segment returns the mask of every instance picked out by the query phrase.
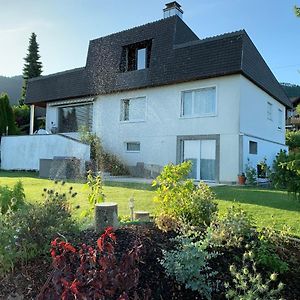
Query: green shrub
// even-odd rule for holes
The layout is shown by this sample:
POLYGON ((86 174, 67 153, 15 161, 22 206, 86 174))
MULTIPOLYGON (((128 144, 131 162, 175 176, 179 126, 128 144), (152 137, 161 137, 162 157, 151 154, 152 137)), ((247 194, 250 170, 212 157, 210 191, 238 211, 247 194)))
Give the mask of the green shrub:
POLYGON ((257 299, 264 300, 277 300, 281 299, 280 295, 284 287, 284 283, 280 283, 276 286, 274 286, 274 283, 277 279, 277 275, 278 274, 274 273, 270 275, 269 279, 264 280, 261 274, 257 272, 256 265, 254 260, 254 256, 253 252, 246 252, 243 257, 243 265, 239 272, 234 264, 230 266, 230 273, 232 277, 232 283, 224 283, 227 290, 226 295, 226 299, 232 299, 236 300, 240 299, 247 300, 257 299))
POLYGON ((43 203, 39 204, 26 205, 20 209, 14 212, 10 210, 7 214, 2 216, 0 220, 1 231, 0 234, 0 274, 3 274, 13 269, 15 264, 20 263, 24 264, 29 260, 48 252, 49 245, 52 239, 59 234, 67 238, 71 236, 76 232, 78 228, 71 217, 70 207, 68 201, 69 197, 74 197, 77 195, 71 189, 67 192, 59 191, 45 188, 43 195, 44 199, 43 203))
POLYGON ((209 225, 217 209, 217 204, 214 202, 215 196, 208 186, 201 182, 198 187, 194 185, 193 180, 187 178, 190 172, 191 166, 191 162, 183 162, 182 164, 176 165, 171 164, 167 165, 153 183, 153 186, 157 186, 156 196, 154 200, 158 205, 158 214, 166 216, 167 215, 179 221, 187 222, 191 225, 198 226, 205 225, 209 225))
POLYGON ((12 189, 7 186, 0 186, 0 206, 1 214, 6 214, 8 210, 16 211, 18 209, 25 204, 25 197, 23 185, 21 181, 18 181, 14 186, 12 189))
POLYGON ((1 94, 0 95, 0 140, 2 135, 12 135, 16 134, 16 130, 15 119, 13 111, 11 106, 10 106, 8 94, 3 93, 1 94))
POLYGON ((300 190, 300 153, 292 152, 288 154, 284 151, 281 150, 277 155, 274 161, 273 166, 273 171, 271 175, 272 183, 275 188, 282 189, 287 189, 288 192, 294 194, 295 198, 299 198, 300 190))
POLYGON ((257 264, 262 267, 273 272, 279 273, 283 273, 288 272, 289 268, 288 264, 281 259, 276 252, 276 247, 271 243, 267 240, 263 239, 261 239, 253 250, 255 253, 257 264))
POLYGON ((20 134, 27 134, 29 133, 30 115, 30 109, 28 105, 19 105, 17 106, 13 106, 13 111, 14 113, 17 126, 17 130, 18 130, 20 134))
POLYGON ((181 284, 184 284, 186 288, 197 291, 207 299, 211 299, 211 294, 215 287, 214 283, 215 279, 214 278, 217 272, 212 270, 212 269, 209 265, 210 260, 218 256, 217 252, 209 252, 208 249, 209 244, 208 239, 197 236, 197 234, 181 235, 174 239, 178 244, 177 250, 163 251, 163 258, 161 262, 166 272, 170 276, 175 277, 176 281, 181 284))
POLYGON ((289 150, 298 150, 296 149, 300 148, 300 131, 287 131, 286 134, 286 145, 289 146, 289 150))
POLYGON ((90 145, 91 149, 91 159, 94 165, 94 170, 109 172, 113 176, 125 175, 129 175, 129 170, 125 165, 116 155, 106 152, 103 148, 100 138, 94 133, 90 132, 85 128, 81 128, 80 137, 81 141, 90 145))
POLYGON ((253 221, 251 217, 243 210, 239 207, 231 206, 233 207, 228 208, 226 214, 220 219, 215 220, 211 225, 209 229, 211 233, 212 237, 212 242, 217 245, 225 245, 229 247, 240 247, 249 240, 255 233, 253 226, 253 221))
POLYGON ((255 185, 257 182, 257 172, 256 168, 253 167, 248 158, 248 163, 246 165, 245 169, 246 183, 250 185, 255 185))

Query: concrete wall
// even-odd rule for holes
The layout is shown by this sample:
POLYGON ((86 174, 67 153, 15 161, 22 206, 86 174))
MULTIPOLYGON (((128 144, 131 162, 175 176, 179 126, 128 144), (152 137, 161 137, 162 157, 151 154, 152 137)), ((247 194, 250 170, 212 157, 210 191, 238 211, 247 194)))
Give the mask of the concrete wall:
POLYGON ((1 144, 1 169, 8 170, 39 170, 39 159, 51 159, 55 156, 77 157, 78 158, 86 161, 90 160, 90 146, 59 135, 32 135, 30 136, 14 136, 2 137, 1 144))

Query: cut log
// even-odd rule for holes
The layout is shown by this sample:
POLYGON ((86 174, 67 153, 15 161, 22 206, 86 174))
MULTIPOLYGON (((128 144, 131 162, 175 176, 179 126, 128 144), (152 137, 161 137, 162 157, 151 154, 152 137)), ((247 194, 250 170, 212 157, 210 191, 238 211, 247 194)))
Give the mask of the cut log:
POLYGON ((138 220, 144 222, 149 222, 150 220, 149 212, 145 211, 136 211, 135 214, 135 220, 138 220))
POLYGON ((118 219, 118 208, 117 203, 103 202, 105 203, 99 203, 95 205, 95 229, 96 233, 101 234, 106 228, 111 226, 115 229, 117 229, 119 224, 118 219))

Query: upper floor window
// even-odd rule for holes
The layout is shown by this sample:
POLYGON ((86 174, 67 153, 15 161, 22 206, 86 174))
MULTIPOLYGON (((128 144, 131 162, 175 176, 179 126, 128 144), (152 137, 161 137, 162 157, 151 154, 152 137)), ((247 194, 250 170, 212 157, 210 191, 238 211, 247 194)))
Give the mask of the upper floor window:
POLYGON ((249 154, 257 154, 257 142, 253 141, 249 141, 249 154))
POLYGON ((273 119, 272 114, 273 106, 272 108, 273 105, 269 102, 267 102, 267 119, 272 120, 273 119))
POLYGON ((280 109, 278 109, 278 129, 279 129, 281 130, 283 126, 283 111, 280 109))
POLYGON ((181 116, 187 117, 200 116, 212 116, 216 115, 216 87, 211 87, 209 88, 203 88, 196 90, 188 91, 184 91, 182 94, 181 112, 181 116))
POLYGON ((145 97, 140 97, 138 98, 123 99, 121 100, 120 119, 122 121, 144 121, 145 119, 146 99, 145 97))
POLYGON ((140 70, 144 69, 149 68, 150 63, 151 49, 152 41, 150 40, 149 40, 137 43, 126 46, 123 47, 121 63, 120 68, 123 72, 127 71, 140 70))

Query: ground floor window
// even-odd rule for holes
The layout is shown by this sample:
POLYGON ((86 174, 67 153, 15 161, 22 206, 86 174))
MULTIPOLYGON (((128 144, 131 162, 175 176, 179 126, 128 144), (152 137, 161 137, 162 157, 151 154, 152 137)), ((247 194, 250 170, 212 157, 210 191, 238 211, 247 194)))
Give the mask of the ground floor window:
POLYGON ((62 107, 58 107, 58 130, 63 133, 70 132, 76 132, 83 128, 84 128, 90 131, 92 130, 93 116, 93 108, 92 104, 81 104, 77 105, 62 107))
POLYGON ((139 152, 140 150, 140 142, 127 142, 126 145, 126 151, 129 152, 139 152))

